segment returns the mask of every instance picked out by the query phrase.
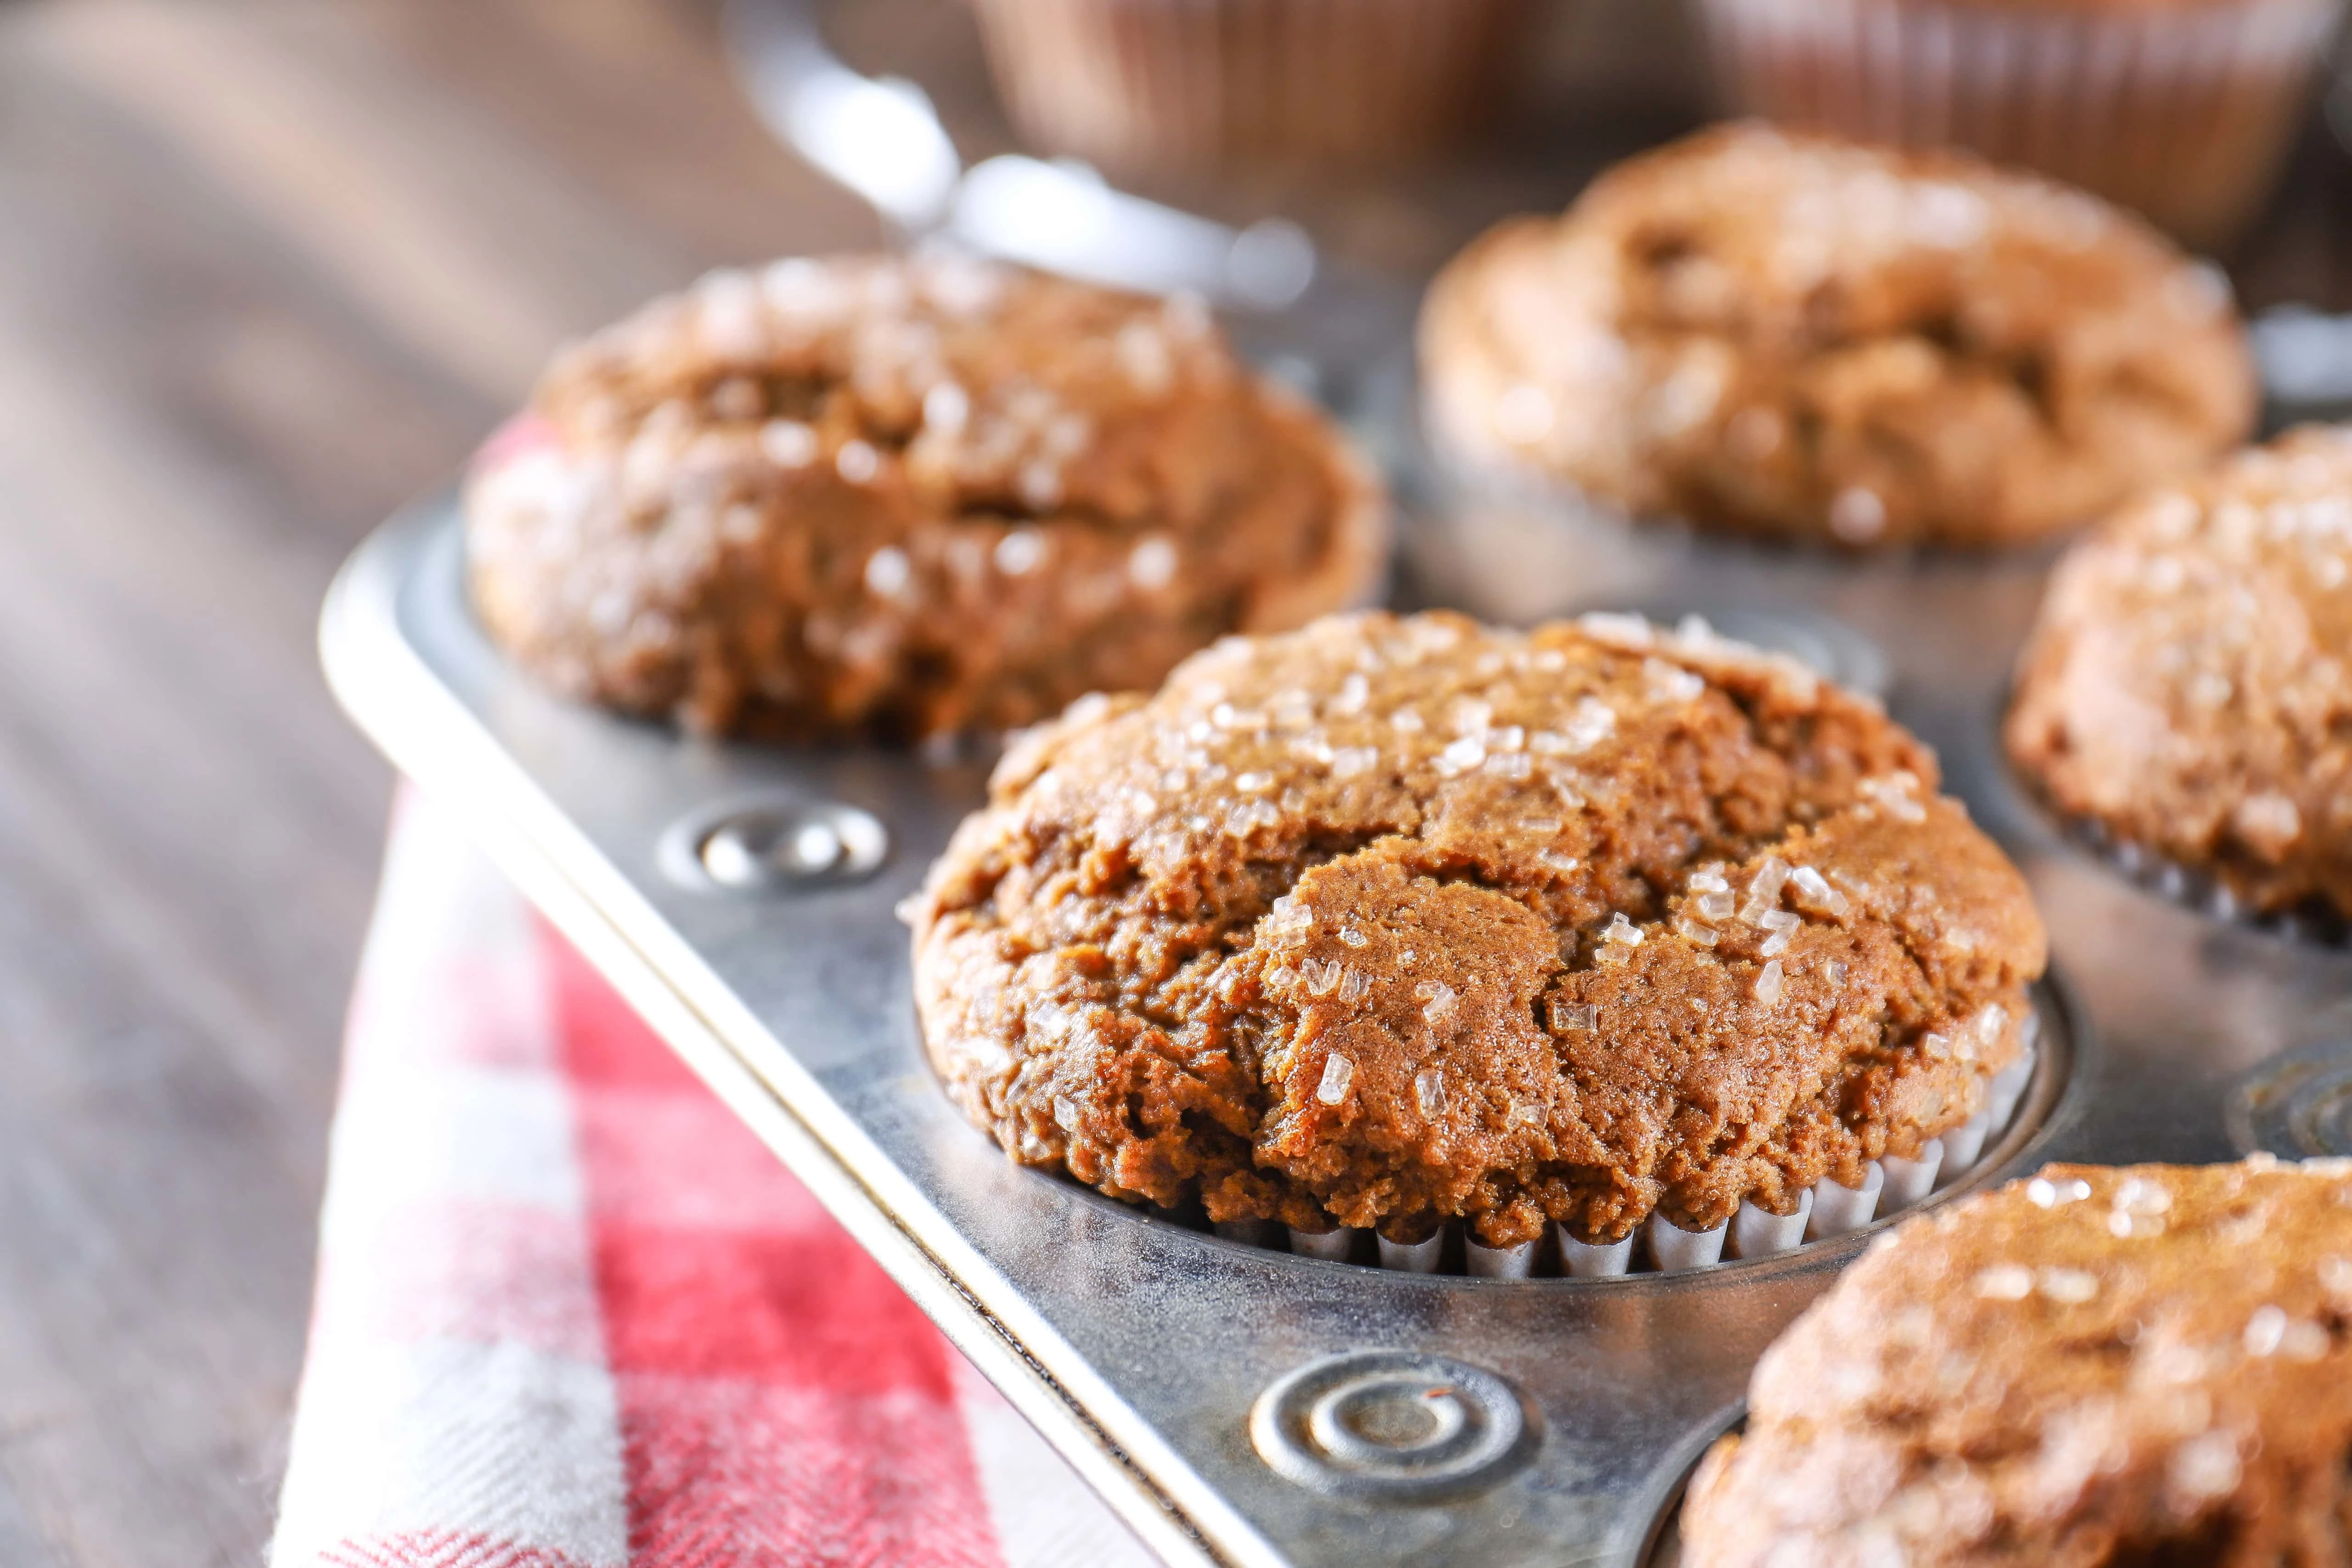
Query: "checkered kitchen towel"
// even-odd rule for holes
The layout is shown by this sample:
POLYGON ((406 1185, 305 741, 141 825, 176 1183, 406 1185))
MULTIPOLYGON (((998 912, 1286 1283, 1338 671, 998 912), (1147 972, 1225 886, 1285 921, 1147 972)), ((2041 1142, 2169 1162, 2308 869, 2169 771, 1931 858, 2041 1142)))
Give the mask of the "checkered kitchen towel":
POLYGON ((429 805, 411 793, 399 810, 352 1013, 322 1222, 317 1300, 272 1561, 276 1568, 728 1568, 735 1563, 1118 1567, 1149 1561, 1129 1535, 785 1171, 429 805))

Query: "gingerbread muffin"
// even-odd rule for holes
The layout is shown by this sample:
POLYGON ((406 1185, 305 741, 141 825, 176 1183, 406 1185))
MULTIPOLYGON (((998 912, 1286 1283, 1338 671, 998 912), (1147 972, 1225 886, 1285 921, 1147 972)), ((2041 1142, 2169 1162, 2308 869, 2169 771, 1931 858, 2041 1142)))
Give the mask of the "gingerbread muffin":
POLYGON ((1902 153, 1742 124, 1704 132, 1606 173, 1560 219, 1514 219, 1485 235, 1440 274, 1423 309, 1421 351, 1427 422, 1441 450, 1475 466, 1530 472, 1605 507, 1754 535, 1862 547, 1903 542, 1979 545, 2022 541, 2096 517, 2142 484, 2190 471, 2243 436, 2257 408, 2252 364, 2225 282, 2139 222, 2089 195, 1951 153, 1902 153))
POLYGON ((2352 427, 2309 427, 2236 456, 2193 481, 2142 496, 2071 552, 2056 571, 2023 658, 2005 734, 2011 756, 2062 813, 2095 823, 2111 838, 2206 874, 2238 905, 2268 913, 2314 904, 2352 915, 2352 427))
POLYGON ((2286 1165, 2261 1156, 2229 1166, 2047 1167, 2036 1177, 1908 1221, 1883 1237, 1766 1354, 1754 1374, 1745 1435, 1721 1442, 1695 1476, 1683 1516, 1684 1567, 2009 1568, 2171 1563, 2307 1568, 2352 1561, 2352 1160, 2286 1165))
POLYGON ((1853 1187, 1880 1154, 1907 1155, 1978 1112, 1991 1075, 2015 1059, 2044 939, 2019 873, 1937 787, 1933 756, 1876 708, 1780 656, 1622 616, 1507 633, 1452 615, 1331 617, 1291 636, 1228 640, 1181 664, 1157 695, 1089 696, 1013 747, 911 905, 918 1000, 931 1060, 955 1099, 1019 1161, 1065 1172, 1115 1197, 1174 1207, 1198 1197, 1213 1220, 1274 1219, 1305 1231, 1367 1226, 1408 1241, 1456 1217, 1489 1249, 1522 1245, 1556 1220, 1578 1241, 1614 1242, 1655 1212, 1691 1230, 1724 1222, 1745 1199, 1785 1216, 1824 1174, 1853 1187))
POLYGON ((537 389, 529 415, 487 450, 467 489, 468 550, 475 602, 491 634, 528 668, 561 689, 634 713, 671 716, 692 728, 790 738, 862 735, 900 738, 1033 723, 1087 690, 1151 685, 1185 654, 1228 632, 1286 629, 1367 597, 1383 567, 1385 504, 1370 472, 1329 425, 1298 400, 1246 371, 1196 301, 1153 301, 969 260, 846 257, 716 274, 560 355, 537 389))

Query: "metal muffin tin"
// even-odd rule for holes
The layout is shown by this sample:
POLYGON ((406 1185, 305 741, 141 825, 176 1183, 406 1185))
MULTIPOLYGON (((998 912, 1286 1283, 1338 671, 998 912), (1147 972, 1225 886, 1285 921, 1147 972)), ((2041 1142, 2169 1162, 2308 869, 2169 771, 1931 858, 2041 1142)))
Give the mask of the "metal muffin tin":
MULTIPOLYGON (((486 643, 465 606, 458 518, 444 497, 388 522, 345 567, 324 612, 321 652, 338 698, 397 765, 462 815, 513 877, 1159 1553, 1171 1563, 1331 1568, 1643 1563, 1691 1463, 1738 1415, 1756 1357, 1883 1226, 1769 1259, 1613 1280, 1497 1280, 1394 1272, 1238 1245, 1012 1164, 941 1095, 921 1056, 898 902, 983 791, 984 760, 860 749, 793 749, 706 743, 561 701, 538 689, 486 643)), ((1406 483, 1400 597, 1511 621, 1597 606, 1697 610, 1884 684, 1891 709, 1938 749, 1952 789, 2024 867, 2053 935, 2054 982, 2040 990, 2041 1061, 2014 1123, 1935 1204, 2057 1160, 2209 1162, 2266 1142, 2282 1154, 2346 1153, 2352 1128, 2352 956, 2214 917, 2140 887, 2046 821, 1999 760, 1997 710, 2050 556, 1923 556, 1865 561, 1706 541, 1566 513, 1533 496, 1445 477, 1415 449, 1402 376, 1382 368, 1324 382, 1406 483)))

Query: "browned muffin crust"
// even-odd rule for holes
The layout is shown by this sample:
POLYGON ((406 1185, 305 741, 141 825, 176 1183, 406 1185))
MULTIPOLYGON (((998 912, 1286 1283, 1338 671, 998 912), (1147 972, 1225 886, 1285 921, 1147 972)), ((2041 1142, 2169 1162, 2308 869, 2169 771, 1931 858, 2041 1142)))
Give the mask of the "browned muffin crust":
POLYGON ((2216 1167, 2050 1166, 2036 1177, 1907 1221, 1883 1238, 1770 1349, 1756 1369, 1745 1436, 1721 1442, 1695 1476, 1684 1516, 1684 1563, 1690 1568, 2120 1568, 2128 1564, 2210 1564, 2216 1568, 2330 1568, 2352 1560, 2352 1161, 2282 1166, 2267 1157, 2216 1167))
POLYGON ((1066 1171, 1113 1196, 1315 1228, 1377 1225, 1405 1238, 1459 1216, 1490 1246, 1530 1239, 1550 1218, 1589 1240, 1620 1238, 1654 1209, 1704 1228, 1749 1197, 1784 1214, 1824 1172, 1858 1186, 1866 1160, 1917 1146, 1975 1113, 1990 1074, 2015 1058, 2044 938, 2017 872, 1936 788, 1933 756, 1868 702, 1822 683, 1798 664, 1693 630, 1668 635, 1625 616, 1507 633, 1451 615, 1332 617, 1288 637, 1229 640, 1183 664, 1156 696, 1088 697, 1012 750, 912 906, 918 998, 931 1059, 957 1101, 1020 1161, 1066 1171))
POLYGON ((562 689, 633 712, 673 716, 689 727, 795 737, 874 733, 892 738, 1032 723, 1087 690, 1151 685, 1185 654, 1228 632, 1287 629, 1368 595, 1381 570, 1386 507, 1367 468, 1319 415, 1242 367, 1198 303, 1152 301, 978 262, 849 257, 781 262, 758 274, 719 273, 566 351, 545 374, 521 436, 493 444, 467 491, 474 600, 491 633, 532 671, 562 689))
POLYGON ((1744 124, 1707 131, 1625 163, 1596 182, 1559 219, 1513 219, 1474 244, 1433 285, 1420 330, 1426 412, 1439 444, 1474 463, 1534 472, 1635 516, 1675 515, 1714 528, 1861 547, 1910 541, 1969 545, 2021 541, 2095 517, 2142 484, 2189 471, 2244 435, 2257 405, 2251 360, 2221 275, 2190 261, 2147 225, 2085 194, 1951 153, 1899 153, 1744 124))
POLYGON ((2238 455, 2191 482, 2143 496, 2068 554, 2055 573, 2023 657, 2005 737, 2011 756, 2063 813, 2100 822, 2116 838, 2210 873, 2248 908, 2277 912, 2316 901, 2352 915, 2352 427, 2308 427, 2238 455))

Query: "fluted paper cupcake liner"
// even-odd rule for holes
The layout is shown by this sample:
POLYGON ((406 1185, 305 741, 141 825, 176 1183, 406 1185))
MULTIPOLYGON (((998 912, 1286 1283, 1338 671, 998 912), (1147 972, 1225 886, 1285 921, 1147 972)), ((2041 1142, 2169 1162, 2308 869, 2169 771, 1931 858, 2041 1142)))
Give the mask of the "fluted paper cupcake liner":
POLYGON ((2116 837, 2100 820, 2064 814, 2032 788, 2028 780, 2028 793, 2068 837, 2135 883, 2177 904, 2218 920, 2328 947, 2352 946, 2352 921, 2337 911, 2315 903, 2290 910, 2264 911, 2252 908, 2238 898, 2224 882, 2206 869, 2179 862, 2138 841, 2116 837))
POLYGON ((1862 139, 1913 146, 1952 145, 2049 173, 2137 209, 2195 246, 2224 246, 2259 210, 2302 123, 2319 60, 2345 7, 2345 0, 2214 0, 2168 5, 1979 4, 1964 0, 1699 0, 1722 90, 1735 110, 1862 139))
POLYGON ((1814 1193, 1809 1188, 1801 1194, 1797 1210, 1788 1215, 1776 1214, 1755 1204, 1752 1200, 1744 1200, 1734 1218, 1728 1245, 1729 1255, 1743 1261, 1792 1249, 1802 1245, 1814 1202, 1814 1193))
POLYGON ((1032 143, 1122 172, 1199 172, 1260 159, 1363 160, 1412 152, 1447 141, 1474 118, 1521 0, 974 0, 992 69, 1011 118, 1032 143))
POLYGON ((1787 1216, 1771 1212, 1752 1198, 1743 1199, 1731 1218, 1705 1231, 1688 1231, 1655 1212, 1622 1239, 1587 1242, 1556 1221, 1541 1239, 1503 1248, 1486 1247, 1452 1220, 1415 1241, 1399 1241, 1374 1231, 1341 1227, 1316 1232, 1259 1220, 1220 1221, 1212 1228, 1221 1239, 1328 1261, 1368 1264, 1394 1272, 1462 1274, 1477 1278, 1520 1280, 1555 1274, 1575 1279, 1614 1278, 1640 1272, 1682 1272, 1729 1260, 1754 1260, 1847 1235, 1919 1205, 1977 1166, 1986 1148, 2011 1126, 2038 1063, 2039 1015, 2027 1014, 2021 1056, 1989 1081, 1985 1106, 1965 1124, 1925 1143, 1916 1156, 1885 1155, 1867 1163, 1863 1186, 1850 1189, 1826 1175, 1801 1194, 1797 1208, 1787 1216), (1463 1235, 1457 1258, 1450 1248, 1456 1234, 1463 1235))

